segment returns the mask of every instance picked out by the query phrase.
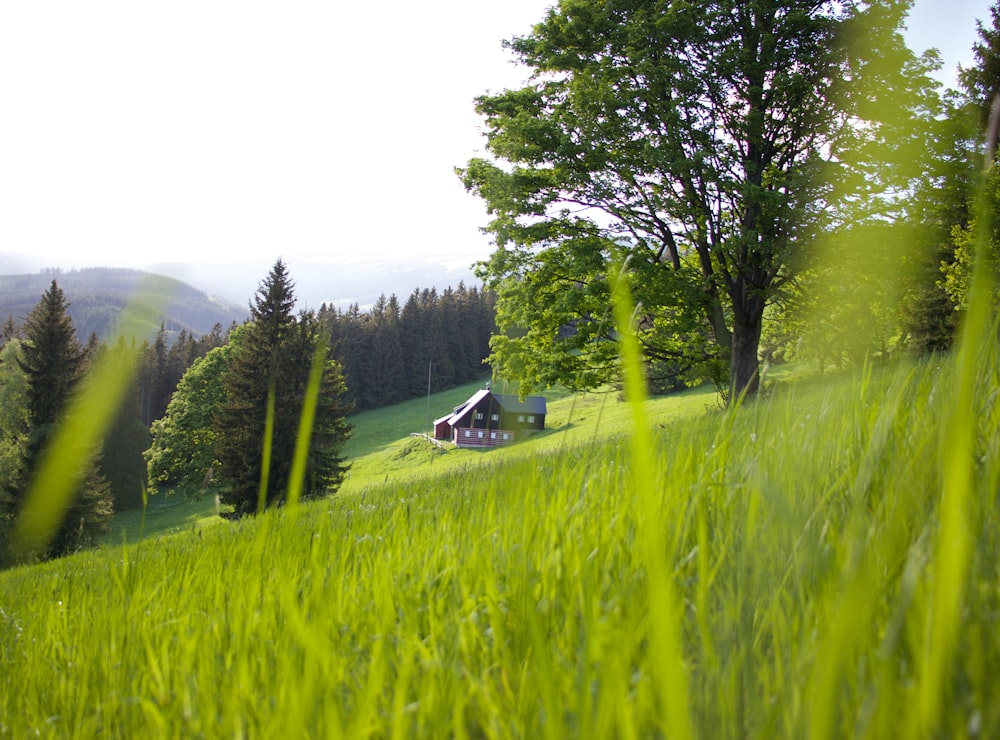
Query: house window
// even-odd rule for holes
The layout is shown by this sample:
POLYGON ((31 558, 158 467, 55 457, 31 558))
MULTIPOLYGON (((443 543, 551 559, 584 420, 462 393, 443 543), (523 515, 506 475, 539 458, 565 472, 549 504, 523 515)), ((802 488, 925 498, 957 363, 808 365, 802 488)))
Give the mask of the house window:
POLYGON ((471 437, 471 433, 469 430, 465 430, 465 437, 467 438, 471 437))
POLYGON ((484 416, 485 415, 481 412, 477 411, 475 414, 475 419, 478 420, 483 420, 484 416))
POLYGON ((483 438, 483 433, 484 432, 480 431, 478 433, 478 438, 481 439, 483 438))
POLYGON ((505 441, 509 439, 509 434, 507 433, 503 433, 502 438, 505 441))
POLYGON ((517 416, 517 420, 519 423, 523 423, 525 420, 525 416, 522 414, 521 414, 517 416))
POLYGON ((491 415, 491 421, 495 422, 499 422, 499 414, 495 413, 491 415))
POLYGON ((495 440, 497 435, 496 436, 496 432, 491 432, 491 439, 495 440))
POLYGON ((530 423, 534 423, 535 421, 535 416, 533 415, 529 415, 528 418, 528 422, 530 423))

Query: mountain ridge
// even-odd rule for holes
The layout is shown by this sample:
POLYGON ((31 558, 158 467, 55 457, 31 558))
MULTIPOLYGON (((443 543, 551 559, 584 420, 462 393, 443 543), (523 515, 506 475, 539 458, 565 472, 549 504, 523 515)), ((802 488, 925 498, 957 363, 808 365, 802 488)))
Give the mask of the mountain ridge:
POLYGON ((63 291, 69 304, 68 311, 74 322, 80 342, 85 342, 92 333, 105 341, 114 333, 120 313, 138 294, 153 297, 164 307, 159 319, 169 337, 184 331, 199 336, 211 333, 217 323, 225 330, 234 322, 240 323, 247 317, 248 311, 176 278, 132 268, 102 267, 89 267, 65 271, 55 268, 48 268, 36 273, 0 274, 0 321, 12 320, 16 326, 20 326, 54 280, 63 291))
POLYGON ((85 256, 72 260, 56 260, 15 252, 0 252, 0 275, 28 274, 104 267, 139 270, 174 278, 230 304, 245 307, 276 258, 282 257, 294 282, 298 308, 318 309, 323 304, 342 309, 357 303, 363 311, 374 304, 380 295, 396 295, 402 302, 417 287, 435 287, 439 290, 464 282, 468 287, 481 283, 474 275, 473 264, 486 256, 474 252, 429 254, 425 253, 402 256, 381 253, 377 250, 360 249, 346 253, 276 253, 273 259, 250 258, 213 261, 211 254, 201 263, 160 262, 102 264, 85 256))

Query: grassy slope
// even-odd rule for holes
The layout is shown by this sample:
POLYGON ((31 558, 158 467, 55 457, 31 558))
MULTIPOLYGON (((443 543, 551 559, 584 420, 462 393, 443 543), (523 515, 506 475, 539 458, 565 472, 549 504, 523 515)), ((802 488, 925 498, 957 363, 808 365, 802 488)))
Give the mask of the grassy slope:
MULTIPOLYGON (((412 400, 393 407, 358 414, 351 420, 355 425, 354 435, 345 452, 352 465, 350 476, 341 490, 341 494, 350 495, 375 484, 399 480, 417 480, 427 475, 474 464, 541 454, 568 445, 573 446, 621 435, 628 430, 629 410, 614 391, 573 395, 563 389, 545 393, 547 400, 546 430, 517 444, 497 449, 457 449, 448 444, 443 452, 429 443, 408 437, 408 433, 427 431, 427 399, 412 400)), ((648 401, 648 414, 659 423, 701 414, 718 405, 714 392, 705 387, 648 401)), ((431 397, 431 418, 440 416, 471 396, 482 384, 474 383, 431 397)))
MULTIPOLYGON (((414 399, 386 408, 361 412, 350 418, 354 428, 344 453, 353 468, 338 495, 355 495, 372 485, 394 480, 412 480, 453 468, 515 456, 531 455, 560 446, 622 434, 628 424, 628 411, 616 393, 574 394, 558 389, 545 393, 548 400, 547 430, 529 440, 502 450, 460 450, 449 446, 445 453, 427 442, 411 438, 409 433, 428 431, 428 407, 431 419, 441 416, 470 397, 483 383, 477 381, 432 395, 429 404, 426 398, 414 399)), ((144 517, 139 509, 119 513, 106 540, 109 544, 137 541, 140 537, 200 527, 217 521, 214 500, 193 501, 154 494, 144 517)), ((714 393, 705 387, 652 400, 649 404, 650 414, 661 424, 672 419, 697 415, 718 405, 714 393)))
POLYGON ((624 438, 547 439, 548 452, 520 445, 492 458, 482 454, 416 481, 397 478, 300 509, 82 555, 0 575, 0 734, 231 735, 565 737, 649 736, 691 725, 697 734, 717 737, 959 735, 1000 733, 1000 518, 995 494, 1000 483, 1000 377, 995 356, 979 383, 976 466, 962 502, 970 545, 954 605, 937 603, 938 587, 961 573, 937 542, 942 484, 940 423, 953 406, 954 375, 948 363, 921 363, 828 383, 797 384, 732 414, 715 413, 659 425, 641 459, 652 472, 648 490, 634 486, 634 459, 624 438), (951 633, 937 626, 947 614, 959 615, 951 633), (945 644, 944 663, 933 658, 945 644))

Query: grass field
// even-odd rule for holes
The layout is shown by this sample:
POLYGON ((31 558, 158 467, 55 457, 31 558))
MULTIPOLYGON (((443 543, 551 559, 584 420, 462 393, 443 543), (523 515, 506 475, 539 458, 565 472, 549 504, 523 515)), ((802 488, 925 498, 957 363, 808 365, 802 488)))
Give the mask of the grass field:
MULTIPOLYGON (((878 368, 821 382, 785 384, 735 412, 720 412, 710 395, 695 393, 651 402, 645 418, 653 432, 646 448, 633 450, 625 405, 610 397, 555 400, 550 435, 494 454, 450 452, 420 466, 419 475, 360 471, 341 495, 309 506, 115 546, 0 575, 0 734, 57 736, 608 737, 998 736, 1000 724, 1000 549, 996 493, 1000 488, 1000 379, 995 346, 977 369, 974 466, 960 506, 963 537, 948 551, 942 430, 954 407, 957 368, 950 358, 878 368), (941 604, 942 583, 956 585, 954 602, 941 604)), ((380 443, 375 431, 354 441, 368 458, 391 458, 410 443, 380 443)))

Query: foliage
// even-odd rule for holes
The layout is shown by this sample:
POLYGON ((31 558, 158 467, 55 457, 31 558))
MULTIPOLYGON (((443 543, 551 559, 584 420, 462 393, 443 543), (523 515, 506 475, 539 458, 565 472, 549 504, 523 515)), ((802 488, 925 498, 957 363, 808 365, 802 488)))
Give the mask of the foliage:
POLYGON ((223 378, 231 345, 239 343, 239 334, 247 330, 244 326, 230 333, 228 345, 213 350, 193 364, 182 377, 162 419, 155 421, 152 426, 152 442, 145 454, 148 471, 148 484, 151 491, 177 492, 193 497, 219 492, 219 482, 215 475, 218 465, 215 455, 217 440, 212 417, 224 397, 223 378))
POLYGON ((1000 91, 1000 3, 994 2, 990 7, 989 25, 984 25, 983 20, 977 20, 978 40, 973 46, 974 63, 961 69, 959 76, 962 87, 969 101, 974 105, 978 115, 980 130, 985 129, 995 97, 1000 91))
POLYGON ((16 510, 15 487, 14 482, 22 479, 24 450, 27 439, 28 423, 26 408, 27 380, 17 361, 20 350, 20 339, 11 339, 0 350, 0 538, 4 537, 4 531, 16 510))
MULTIPOLYGON (((966 307, 971 266, 971 247, 976 220, 973 214, 976 182, 983 165, 983 140, 991 104, 997 91, 997 72, 1000 68, 1000 5, 994 3, 991 8, 991 26, 977 21, 979 39, 973 47, 975 63, 959 71, 961 89, 949 95, 943 115, 933 131, 930 149, 932 155, 929 175, 916 191, 912 216, 924 237, 919 243, 917 271, 905 305, 907 324, 913 346, 919 350, 942 350, 951 346, 959 319, 966 307)), ((987 192, 991 207, 996 209, 1000 193, 994 184, 987 192)))
MULTIPOLYGON (((317 317, 307 311, 293 317, 294 298, 293 285, 280 259, 260 286, 251 307, 251 321, 228 355, 228 366, 223 377, 225 394, 214 418, 215 452, 224 488, 220 500, 233 506, 238 515, 250 514, 283 502, 287 491, 305 392, 315 352, 328 352, 317 317)), ((310 446, 303 499, 318 497, 336 489, 346 471, 340 452, 350 430, 345 418, 349 408, 342 396, 346 390, 339 362, 326 359, 310 446)))
MULTIPOLYGON (((955 305, 963 311, 967 306, 972 273, 979 216, 971 219, 967 226, 955 225, 952 230, 952 243, 954 247, 954 257, 952 262, 942 267, 943 276, 942 281, 944 290, 955 305)), ((990 258, 995 270, 1000 249, 1000 185, 1000 170, 994 167, 989 181, 987 201, 994 212, 989 215, 993 228, 988 241, 990 252, 990 258)), ((1000 300, 1000 287, 996 292, 996 298, 1000 300)))
POLYGON ((226 342, 226 334, 221 324, 216 323, 210 332, 198 338, 182 329, 172 340, 162 324, 152 344, 145 347, 138 371, 138 389, 141 414, 145 424, 149 426, 158 419, 162 418, 182 376, 195 361, 226 342))
POLYGON ((557 377, 563 383, 585 385, 607 379, 612 354, 601 344, 611 333, 605 282, 609 264, 631 256, 633 292, 648 317, 640 326, 648 354, 683 365, 698 357, 714 365, 718 355, 731 362, 730 387, 754 391, 758 381, 757 355, 763 311, 775 292, 802 266, 804 253, 820 231, 884 213, 907 182, 923 128, 916 119, 927 115, 931 61, 914 59, 898 33, 907 3, 833 3, 721 0, 709 3, 597 2, 560 3, 527 36, 515 38, 508 45, 534 73, 530 86, 477 98, 477 110, 486 117, 488 149, 495 159, 474 158, 460 173, 467 187, 486 200, 497 248, 481 272, 500 293, 498 313, 501 337, 495 341, 491 362, 519 372, 528 389, 557 377), (538 299, 534 304, 518 304, 518 296, 538 299))

